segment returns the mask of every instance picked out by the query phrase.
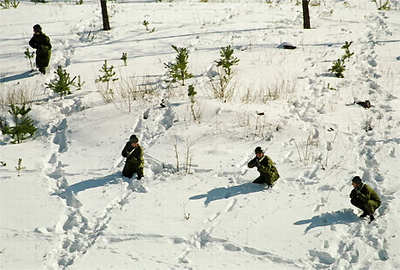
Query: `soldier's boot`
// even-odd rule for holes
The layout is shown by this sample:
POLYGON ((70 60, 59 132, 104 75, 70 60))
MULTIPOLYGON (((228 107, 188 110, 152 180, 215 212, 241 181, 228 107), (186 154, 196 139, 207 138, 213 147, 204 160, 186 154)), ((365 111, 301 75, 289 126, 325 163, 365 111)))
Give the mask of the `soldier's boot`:
POLYGON ((372 213, 370 216, 370 223, 375 220, 375 218, 372 213))

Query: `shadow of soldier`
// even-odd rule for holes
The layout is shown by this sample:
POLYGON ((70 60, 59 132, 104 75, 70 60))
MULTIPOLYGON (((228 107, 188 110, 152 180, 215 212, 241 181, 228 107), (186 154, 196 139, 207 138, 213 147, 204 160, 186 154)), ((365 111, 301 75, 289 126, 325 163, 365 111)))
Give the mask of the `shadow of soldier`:
POLYGON ((256 184, 250 183, 245 183, 237 186, 227 187, 222 187, 213 189, 209 191, 205 194, 196 195, 189 198, 191 200, 196 200, 206 198, 204 204, 207 206, 210 202, 218 200, 225 199, 242 194, 246 194, 259 192, 265 190, 265 186, 263 185, 256 184))
POLYGON ((359 221, 359 219, 354 213, 352 209, 343 209, 345 210, 340 210, 335 212, 327 213, 323 213, 317 216, 312 217, 311 219, 303 220, 298 221, 293 224, 296 225, 302 225, 307 224, 309 223, 308 227, 305 229, 304 234, 305 234, 312 229, 317 227, 321 227, 328 226, 336 224, 348 224, 353 223, 359 221))
POLYGON ((24 79, 26 78, 36 76, 34 75, 38 74, 32 71, 27 71, 19 74, 11 75, 13 76, 5 77, 0 79, 0 83, 14 81, 24 79))
POLYGON ((76 208, 81 206, 81 203, 77 200, 75 196, 80 192, 90 189, 96 188, 112 184, 117 184, 122 181, 130 183, 130 179, 122 176, 121 172, 114 173, 103 177, 91 179, 79 182, 62 189, 58 192, 57 192, 52 195, 57 195, 66 200, 68 206, 74 207, 76 208))

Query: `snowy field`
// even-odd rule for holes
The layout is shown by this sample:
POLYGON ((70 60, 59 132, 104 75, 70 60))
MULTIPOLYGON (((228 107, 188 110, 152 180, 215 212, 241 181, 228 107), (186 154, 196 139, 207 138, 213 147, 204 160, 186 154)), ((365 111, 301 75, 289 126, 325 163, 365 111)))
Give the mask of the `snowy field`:
POLYGON ((99 1, 87 0, 80 6, 71 1, 50 1, 42 4, 21 0, 18 8, 0 9, 0 84, 1 118, 12 121, 7 101, 23 99, 32 110, 29 115, 38 129, 34 136, 20 144, 13 144, 11 138, 0 133, 0 269, 228 269, 325 269, 400 270, 400 1, 390 1, 390 10, 377 10, 377 3, 367 0, 312 0, 310 4, 311 29, 303 30, 301 1, 162 1, 117 1, 108 3, 111 31, 103 31, 99 1), (24 54, 35 23, 40 23, 53 45, 51 64, 45 76, 32 71, 24 54), (350 204, 351 180, 356 174, 376 190, 383 202, 371 224, 358 218, 360 211, 350 204), (145 153, 145 177, 140 181, 123 178, 121 150, 131 134, 137 134, 145 153), (257 170, 246 168, 256 146, 262 146, 275 163, 281 177, 271 191, 251 183, 258 175, 257 170), (215 97, 210 80, 217 81, 219 71, 214 62, 220 58, 220 50, 229 44, 240 61, 232 67, 231 94, 225 101, 215 97), (170 77, 165 64, 174 62, 176 55, 172 45, 189 50, 188 71, 194 75, 185 84, 164 82, 170 77), (72 77, 79 76, 84 83, 81 90, 71 87, 72 94, 62 98, 45 85, 54 79, 57 66, 64 68, 72 77), (344 78, 338 78, 329 71, 335 61, 343 56, 345 42, 351 42, 350 51, 354 53, 346 63, 344 78), (110 96, 105 83, 96 83, 105 60, 116 71, 110 96), (193 85, 196 92, 194 104, 188 96, 188 85, 193 85), (370 100, 372 107, 366 109, 354 102, 370 100), (279 48, 284 41, 296 46, 294 50, 279 48), (122 53, 127 53, 126 66, 121 59, 122 53), (22 159, 21 170, 17 170, 18 159, 22 159))

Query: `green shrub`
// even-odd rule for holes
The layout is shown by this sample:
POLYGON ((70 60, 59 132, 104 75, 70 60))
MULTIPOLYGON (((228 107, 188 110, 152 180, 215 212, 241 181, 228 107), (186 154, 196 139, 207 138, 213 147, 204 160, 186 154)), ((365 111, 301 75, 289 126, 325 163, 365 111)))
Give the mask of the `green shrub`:
POLYGON ((235 83, 231 83, 233 75, 232 66, 237 64, 240 60, 236 57, 233 57, 234 49, 233 50, 230 45, 225 47, 221 47, 220 54, 221 58, 215 61, 216 65, 219 69, 218 75, 218 79, 211 78, 210 83, 214 93, 214 97, 220 99, 225 102, 232 98, 235 88, 235 83))
POLYGON ((19 158, 18 161, 17 167, 16 165, 15 168, 17 171, 18 178, 20 175, 22 170, 26 169, 26 167, 22 166, 22 158, 19 158))
POLYGON ((349 42, 346 41, 344 45, 341 48, 345 50, 345 55, 342 56, 342 61, 349 60, 352 55, 353 57, 354 53, 355 52, 350 52, 349 46, 350 47, 352 43, 352 42, 353 41, 349 42))
POLYGON ((123 54, 122 52, 122 57, 119 59, 123 60, 124 64, 124 66, 128 66, 127 65, 128 54, 124 52, 123 54))
POLYGON ((27 58, 29 62, 31 69, 32 72, 34 69, 33 60, 34 56, 34 52, 30 52, 29 49, 30 48, 27 48, 24 53, 25 54, 25 58, 27 58))
POLYGON ((148 30, 149 33, 153 33, 155 30, 155 28, 150 29, 149 26, 149 22, 146 20, 145 19, 142 23, 143 26, 145 26, 147 32, 148 30))
POLYGON ((175 59, 175 63, 173 63, 163 64, 169 69, 169 73, 171 78, 171 80, 167 82, 175 82, 178 80, 182 81, 182 85, 185 85, 185 80, 193 77, 193 74, 189 73, 188 70, 188 62, 189 54, 187 49, 185 48, 180 48, 173 45, 172 44, 172 48, 177 52, 177 55, 175 59))
POLYGON ((71 81, 70 76, 70 74, 60 66, 58 66, 57 71, 53 72, 59 77, 57 77, 50 82, 51 83, 46 83, 47 88, 51 89, 62 97, 71 94, 71 86, 77 86, 74 81, 76 79, 76 75, 71 81))
POLYGON ((107 61, 106 59, 100 71, 103 72, 102 76, 99 75, 98 77, 99 78, 94 81, 97 83, 101 82, 107 84, 107 91, 113 92, 112 91, 112 89, 110 87, 110 82, 112 82, 118 80, 118 78, 114 78, 114 77, 116 74, 117 73, 113 70, 114 68, 113 64, 109 67, 108 68, 107 61))
POLYGON ((330 72, 335 74, 336 77, 340 78, 344 78, 343 72, 346 70, 346 66, 344 65, 344 61, 342 59, 338 59, 338 60, 334 62, 332 68, 328 70, 330 71, 330 72))
POLYGON ((12 7, 13 8, 17 8, 20 2, 15 1, 15 0, 11 2, 10 0, 1 0, 0 3, 0 7, 4 9, 8 9, 12 7))
POLYGON ((195 95, 198 93, 194 90, 194 86, 193 85, 189 85, 188 90, 188 95, 190 99, 191 103, 191 110, 194 122, 195 121, 197 121, 197 118, 196 113, 194 107, 195 101, 196 103, 195 99, 195 95))
POLYGON ((229 46, 223 47, 221 48, 220 53, 221 59, 215 61, 218 67, 222 67, 224 71, 224 76, 228 76, 229 78, 232 74, 231 66, 236 65, 240 61, 237 57, 233 57, 234 49, 232 49, 230 45, 229 46))
POLYGON ((34 135, 34 134, 37 129, 34 125, 33 120, 28 117, 28 114, 31 110, 31 108, 26 108, 24 103, 21 108, 12 104, 10 109, 8 112, 12 115, 13 123, 14 121, 14 126, 5 125, 1 127, 3 134, 8 134, 13 138, 15 143, 20 143, 24 140, 34 135))
POLYGON ((341 58, 334 62, 332 68, 329 69, 328 71, 329 71, 334 74, 335 74, 336 77, 340 78, 344 78, 343 72, 346 70, 346 65, 345 67, 344 63, 347 59, 348 62, 350 58, 353 54, 354 56, 354 52, 350 52, 349 46, 350 47, 353 41, 349 42, 346 41, 344 45, 341 48, 345 50, 345 53, 341 58))
POLYGON ((387 2, 382 3, 382 2, 383 1, 379 0, 379 2, 378 4, 378 0, 373 0, 373 3, 374 1, 376 5, 378 10, 390 10, 390 0, 385 1, 387 2))

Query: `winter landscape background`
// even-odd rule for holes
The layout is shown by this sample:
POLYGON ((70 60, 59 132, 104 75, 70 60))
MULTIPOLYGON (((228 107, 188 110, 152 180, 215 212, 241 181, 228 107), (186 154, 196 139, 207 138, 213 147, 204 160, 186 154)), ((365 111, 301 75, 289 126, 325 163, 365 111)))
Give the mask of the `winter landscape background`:
POLYGON ((21 0, 18 8, 0 9, 0 81, 1 117, 12 125, 8 101, 23 99, 32 110, 29 115, 38 129, 34 136, 20 144, 13 144, 9 136, 0 135, 1 220, 0 225, 0 269, 374 269, 400 269, 400 207, 399 203, 400 149, 400 1, 390 1, 390 10, 378 10, 379 4, 368 0, 311 0, 310 5, 311 29, 303 30, 301 1, 124 1, 108 2, 111 30, 103 32, 99 1, 86 0, 81 6, 72 1, 51 1, 42 4, 21 0), (51 64, 45 76, 32 71, 24 55, 35 23, 40 23, 53 45, 51 64), (359 211, 350 204, 351 178, 357 174, 380 195, 382 204, 375 214, 377 220, 371 223, 358 219, 359 211), (145 153, 145 178, 140 181, 122 178, 122 148, 131 134, 137 134, 145 153), (251 183, 258 175, 255 169, 246 168, 256 146, 262 146, 275 162, 281 177, 271 191, 251 183), (232 68, 232 97, 225 101, 214 97, 210 80, 216 82, 220 71, 214 63, 220 58, 220 49, 229 45, 240 62, 232 68), (169 76, 165 64, 173 62, 176 54, 171 45, 188 49, 189 72, 195 75, 184 84, 164 82, 169 76), (72 77, 79 76, 84 83, 81 90, 71 87, 72 94, 62 98, 44 85, 55 78, 57 66, 64 68, 72 77), (96 83, 105 60, 114 67, 116 81, 111 83, 114 96, 107 95, 104 83, 96 83), (351 42, 350 51, 354 53, 346 63, 344 78, 338 78, 328 71, 336 60, 343 56, 345 42, 351 42), (193 85, 196 92, 194 104, 188 96, 188 85, 193 85), (353 102, 370 100, 372 107, 367 109, 353 102), (293 50, 281 49, 283 41, 298 47, 293 50), (127 52, 127 65, 119 58, 127 52), (23 169, 17 171, 19 158, 23 169))

